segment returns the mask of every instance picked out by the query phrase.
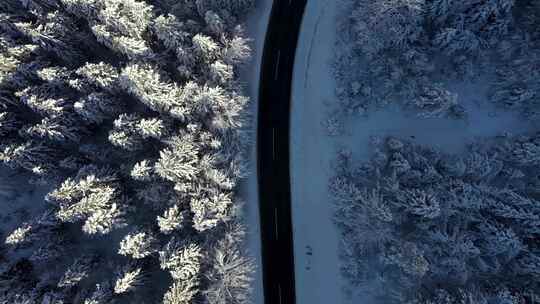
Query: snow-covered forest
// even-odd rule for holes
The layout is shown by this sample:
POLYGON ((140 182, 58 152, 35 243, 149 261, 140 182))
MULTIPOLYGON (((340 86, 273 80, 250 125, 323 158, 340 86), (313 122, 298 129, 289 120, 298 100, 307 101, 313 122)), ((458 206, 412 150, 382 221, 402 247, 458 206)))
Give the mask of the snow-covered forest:
POLYGON ((249 303, 253 263, 245 251, 241 200, 237 196, 239 182, 248 175, 247 151, 251 140, 249 102, 238 79, 238 70, 250 57, 249 41, 241 25, 253 5, 252 0, 1 0, 0 5, 0 155, 1 244, 0 249, 0 303, 165 303, 249 303))
POLYGON ((482 79, 489 83, 492 101, 502 106, 522 111, 526 116, 533 117, 539 114, 534 106, 540 87, 538 66, 540 53, 540 33, 537 28, 540 23, 540 2, 532 0, 478 0, 464 1, 442 0, 352 0, 346 2, 349 10, 347 15, 339 25, 338 58, 335 63, 339 100, 343 113, 367 113, 390 104, 397 103, 421 117, 445 117, 464 118, 467 114, 462 103, 462 96, 448 87, 448 83, 457 80, 472 81, 482 79))
MULTIPOLYGON (((333 68, 336 84, 336 100, 331 104, 332 116, 324 125, 334 135, 346 132, 354 141, 356 133, 348 128, 351 120, 362 120, 393 106, 415 120, 426 119, 425 128, 435 127, 443 121, 454 121, 457 132, 468 130, 457 126, 463 122, 474 128, 469 118, 471 113, 471 96, 457 89, 456 83, 466 83, 473 87, 486 87, 485 102, 476 105, 495 109, 482 120, 496 119, 497 113, 511 113, 527 123, 527 128, 520 129, 502 125, 490 135, 475 137, 447 151, 438 144, 451 140, 453 135, 441 133, 437 141, 420 143, 414 134, 397 131, 395 136, 372 134, 367 155, 344 149, 337 154, 328 186, 335 209, 335 220, 341 239, 339 250, 341 272, 347 283, 346 293, 350 298, 369 303, 535 303, 540 297, 540 132, 538 121, 540 110, 540 0, 346 0, 341 8, 333 68)), ((391 119, 378 124, 399 128, 391 119)))
POLYGON ((372 303, 530 303, 539 297, 540 248, 538 242, 540 232, 539 167, 537 156, 540 138, 536 135, 531 137, 499 138, 471 145, 463 156, 450 155, 436 149, 401 141, 395 138, 374 138, 374 155, 371 161, 355 165, 351 155, 345 152, 339 156, 336 175, 331 183, 331 189, 337 209, 336 222, 343 233, 342 270, 348 280, 356 287, 354 293, 360 294, 372 303))

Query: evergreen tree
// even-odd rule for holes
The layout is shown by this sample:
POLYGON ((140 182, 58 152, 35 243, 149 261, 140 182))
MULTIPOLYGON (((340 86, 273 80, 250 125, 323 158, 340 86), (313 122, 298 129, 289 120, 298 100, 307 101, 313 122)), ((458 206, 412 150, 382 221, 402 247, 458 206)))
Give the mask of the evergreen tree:
POLYGON ((142 284, 143 274, 141 268, 132 268, 129 264, 122 269, 118 272, 117 277, 114 288, 114 294, 123 294, 134 290, 137 286, 142 284))
POLYGON ((120 243, 120 248, 118 253, 122 255, 130 256, 135 259, 139 259, 144 258, 152 254, 156 251, 154 248, 156 240, 150 233, 145 232, 141 231, 136 233, 131 233, 125 236, 123 240, 120 243))

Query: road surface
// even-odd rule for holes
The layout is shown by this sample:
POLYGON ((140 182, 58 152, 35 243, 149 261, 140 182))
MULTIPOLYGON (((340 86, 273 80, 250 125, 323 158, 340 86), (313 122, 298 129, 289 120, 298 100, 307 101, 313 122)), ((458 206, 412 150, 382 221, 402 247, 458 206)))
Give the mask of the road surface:
POLYGON ((293 238, 291 207, 289 152, 289 133, 292 78, 296 47, 299 35, 302 18, 307 0, 274 0, 264 46, 260 83, 257 146, 257 173, 259 185, 259 198, 261 221, 262 255, 264 295, 266 304, 295 304, 295 284, 293 238))

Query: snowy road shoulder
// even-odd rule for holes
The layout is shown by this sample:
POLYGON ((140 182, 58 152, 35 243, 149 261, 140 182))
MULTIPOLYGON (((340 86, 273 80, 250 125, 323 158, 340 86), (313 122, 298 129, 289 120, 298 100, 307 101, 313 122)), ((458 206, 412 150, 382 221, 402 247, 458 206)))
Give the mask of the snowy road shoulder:
MULTIPOLYGON (((256 116, 258 105, 259 83, 261 63, 265 37, 270 14, 272 1, 270 0, 259 0, 246 22, 247 34, 253 41, 251 45, 253 49, 253 54, 251 64, 247 65, 241 72, 241 79, 244 83, 248 84, 247 91, 251 99, 251 103, 252 107, 251 112, 254 116, 252 127, 255 135, 257 125, 256 116)), ((251 169, 252 174, 244 186, 244 198, 247 202, 246 207, 246 221, 248 233, 247 242, 249 253, 255 259, 256 269, 253 285, 253 304, 264 304, 263 284, 262 278, 261 245, 258 200, 258 193, 256 169, 256 145, 252 145, 250 153, 251 169)))
POLYGON ((338 258, 338 234, 332 220, 332 211, 328 193, 328 178, 331 173, 330 162, 335 154, 335 143, 327 137, 321 123, 325 116, 325 101, 334 99, 334 82, 331 71, 331 65, 335 35, 335 22, 336 2, 327 0, 309 1, 305 14, 297 50, 293 84, 291 124, 291 164, 293 225, 294 229, 297 299, 297 303, 341 303, 342 294, 338 258))

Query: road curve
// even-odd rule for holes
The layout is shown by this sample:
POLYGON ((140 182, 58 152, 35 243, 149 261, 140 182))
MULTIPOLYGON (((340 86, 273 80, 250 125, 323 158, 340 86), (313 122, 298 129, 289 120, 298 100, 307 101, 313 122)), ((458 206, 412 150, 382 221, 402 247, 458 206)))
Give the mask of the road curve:
POLYGON ((264 46, 260 81, 257 140, 257 173, 258 177, 261 231, 264 297, 266 304, 295 304, 295 285, 293 235, 291 209, 289 142, 292 77, 296 50, 301 23, 307 0, 274 0, 264 46))

